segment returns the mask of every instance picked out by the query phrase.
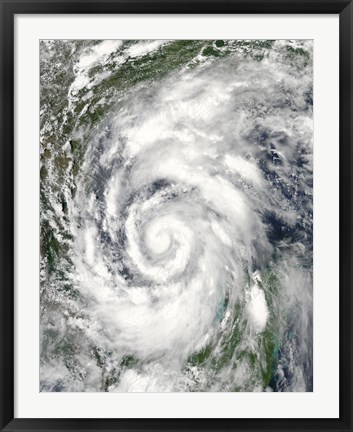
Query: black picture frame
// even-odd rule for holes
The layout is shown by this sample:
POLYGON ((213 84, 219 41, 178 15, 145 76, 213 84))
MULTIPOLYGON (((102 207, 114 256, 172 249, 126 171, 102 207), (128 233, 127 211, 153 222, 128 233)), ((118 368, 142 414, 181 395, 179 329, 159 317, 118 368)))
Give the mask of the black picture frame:
POLYGON ((0 427, 1 431, 155 431, 234 430, 243 431, 352 431, 353 402, 352 358, 353 349, 352 316, 352 201, 353 89, 353 2, 348 0, 190 0, 168 1, 130 0, 85 0, 81 1, 59 0, 0 0, 1 26, 1 103, 0 108, 1 134, 0 157, 1 168, 0 187, 0 269, 1 284, 0 299, 1 304, 0 321, 0 427), (182 13, 215 14, 225 13, 318 14, 339 14, 339 107, 340 111, 339 124, 339 233, 339 293, 339 325, 340 329, 339 344, 339 419, 301 418, 285 419, 111 419, 36 419, 14 418, 14 233, 14 43, 14 19, 16 14, 59 14, 159 13, 178 14, 182 13))

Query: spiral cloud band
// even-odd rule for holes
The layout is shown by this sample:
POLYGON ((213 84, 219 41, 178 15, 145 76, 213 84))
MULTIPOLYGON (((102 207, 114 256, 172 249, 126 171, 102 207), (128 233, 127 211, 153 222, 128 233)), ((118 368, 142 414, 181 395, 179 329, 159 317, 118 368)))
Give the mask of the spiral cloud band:
POLYGON ((311 41, 43 41, 41 53, 41 391, 179 392, 260 391, 312 391, 312 60, 311 41))

